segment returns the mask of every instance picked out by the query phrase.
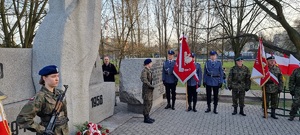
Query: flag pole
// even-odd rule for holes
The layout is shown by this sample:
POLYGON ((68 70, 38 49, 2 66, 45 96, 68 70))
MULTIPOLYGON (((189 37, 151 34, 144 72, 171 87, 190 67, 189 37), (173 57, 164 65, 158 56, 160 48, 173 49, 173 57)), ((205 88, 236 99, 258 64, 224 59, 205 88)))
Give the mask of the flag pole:
MULTIPOLYGON (((185 83, 186 91, 186 111, 188 111, 188 94, 187 83, 185 83)), ((183 38, 184 36, 184 32, 182 32, 183 38)))
POLYGON ((185 84, 185 107, 187 112, 188 108, 188 100, 187 102, 188 98, 187 100, 188 96, 187 89, 187 84, 185 84))
POLYGON ((266 96, 266 89, 264 84, 263 89, 263 94, 264 108, 264 115, 267 120, 268 115, 267 114, 267 109, 266 96))

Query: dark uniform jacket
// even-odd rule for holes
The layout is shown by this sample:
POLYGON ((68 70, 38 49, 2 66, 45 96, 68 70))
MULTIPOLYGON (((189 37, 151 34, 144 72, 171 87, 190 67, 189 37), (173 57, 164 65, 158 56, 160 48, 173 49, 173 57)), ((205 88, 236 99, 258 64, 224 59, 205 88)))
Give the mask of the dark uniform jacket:
POLYGON ((102 66, 104 81, 107 82, 115 82, 115 75, 118 74, 118 73, 115 66, 113 65, 115 64, 110 63, 107 65, 104 63, 102 66), (106 71, 108 74, 109 75, 106 75, 106 71))
POLYGON ((173 84, 178 82, 178 81, 177 77, 173 74, 173 70, 176 63, 176 61, 174 60, 167 60, 163 63, 162 78, 163 82, 166 83, 173 84))
MULTIPOLYGON (((49 121, 51 117, 52 112, 55 106, 57 98, 63 91, 55 88, 54 92, 50 92, 46 87, 42 86, 41 91, 37 92, 35 96, 29 100, 29 102, 23 107, 16 120, 18 124, 21 128, 25 128, 34 132, 37 132, 37 135, 38 135, 42 134, 49 121), (42 122, 38 123, 37 123, 33 120, 35 116, 39 116, 42 122)), ((67 115, 67 111, 66 102, 65 100, 61 111, 61 112, 58 117, 55 130, 55 134, 58 135, 69 135, 68 127, 67 122, 68 120, 67 115)))
POLYGON ((197 77, 199 81, 200 82, 197 82, 194 76, 190 78, 187 82, 187 86, 196 86, 198 83, 199 87, 201 85, 202 77, 202 72, 201 65, 199 63, 195 63, 196 70, 196 74, 194 74, 198 76, 197 77))
POLYGON ((206 62, 204 68, 203 81, 206 85, 213 86, 218 86, 223 83, 223 72, 222 65, 221 61, 216 60, 216 61, 209 60, 207 61, 206 62))

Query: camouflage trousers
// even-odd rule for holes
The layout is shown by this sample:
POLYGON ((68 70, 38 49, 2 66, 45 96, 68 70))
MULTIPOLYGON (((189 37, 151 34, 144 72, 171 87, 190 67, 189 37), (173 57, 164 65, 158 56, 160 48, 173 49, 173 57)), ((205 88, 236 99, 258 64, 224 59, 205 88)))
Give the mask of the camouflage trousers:
POLYGON ((238 107, 239 104, 239 107, 244 107, 245 105, 244 106, 245 95, 245 91, 237 90, 238 89, 233 89, 232 92, 232 97, 233 107, 238 107))
POLYGON ((143 111, 143 115, 149 115, 152 107, 152 100, 144 100, 144 104, 143 102, 144 107, 143 111))
POLYGON ((293 100, 292 107, 291 106, 290 116, 291 116, 295 117, 300 106, 300 97, 296 97, 296 95, 293 100))
POLYGON ((143 110, 143 114, 145 115, 149 115, 150 112, 152 107, 153 95, 153 90, 146 87, 144 87, 142 92, 143 102, 143 106, 144 106, 143 110))
MULTIPOLYGON (((278 94, 277 92, 275 93, 266 93, 266 105, 268 110, 270 102, 271 100, 271 109, 277 109, 278 105, 278 97, 279 99, 278 94)), ((263 98, 262 107, 263 109, 264 107, 264 100, 263 98)))

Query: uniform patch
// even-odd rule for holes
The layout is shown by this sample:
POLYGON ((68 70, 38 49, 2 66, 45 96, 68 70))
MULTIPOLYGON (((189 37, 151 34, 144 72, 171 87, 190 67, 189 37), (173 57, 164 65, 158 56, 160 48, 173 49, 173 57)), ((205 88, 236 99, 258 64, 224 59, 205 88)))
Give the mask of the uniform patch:
POLYGON ((29 101, 33 101, 35 98, 35 96, 31 98, 30 97, 29 101))

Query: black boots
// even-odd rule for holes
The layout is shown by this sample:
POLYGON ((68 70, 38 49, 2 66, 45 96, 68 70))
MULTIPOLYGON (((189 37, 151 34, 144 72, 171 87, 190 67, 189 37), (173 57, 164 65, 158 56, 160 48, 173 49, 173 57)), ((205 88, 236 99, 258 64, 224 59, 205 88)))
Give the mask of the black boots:
POLYGON ((172 108, 171 107, 170 103, 169 102, 165 108, 166 109, 172 108))
POLYGON ((172 105, 171 109, 174 110, 175 110, 175 100, 172 100, 172 105))
POLYGON ((206 111, 204 112, 207 113, 211 112, 211 106, 212 105, 208 104, 208 107, 206 111))
POLYGON ((156 121, 148 116, 150 115, 144 115, 144 123, 148 123, 151 124, 155 122, 156 121))
POLYGON ((172 107, 169 101, 167 105, 165 108, 166 109, 172 108, 170 109, 175 110, 175 100, 172 100, 172 107))
MULTIPOLYGON (((245 115, 243 107, 240 107, 240 111, 239 114, 243 116, 246 116, 246 113, 245 115)), ((236 115, 237 113, 237 107, 234 107, 234 111, 233 111, 232 115, 236 115)))
POLYGON ((217 109, 217 105, 214 105, 214 110, 212 111, 216 114, 218 114, 217 109))
POLYGON ((237 107, 234 107, 234 111, 233 111, 232 115, 236 115, 237 113, 237 107))
POLYGON ((271 109, 271 117, 275 119, 279 119, 278 118, 277 116, 276 118, 275 109, 271 109))
MULTIPOLYGON (((295 120, 294 119, 294 116, 290 116, 288 120, 291 121, 295 120)), ((300 121, 300 118, 299 119, 300 121)))
POLYGON ((243 107, 240 107, 240 113, 239 114, 243 115, 241 116, 246 116, 246 113, 245 115, 243 107))
POLYGON ((196 107, 196 103, 193 103, 193 111, 196 112, 197 112, 196 107))
POLYGON ((191 103, 190 101, 188 104, 188 110, 186 111, 191 111, 192 110, 191 103))

